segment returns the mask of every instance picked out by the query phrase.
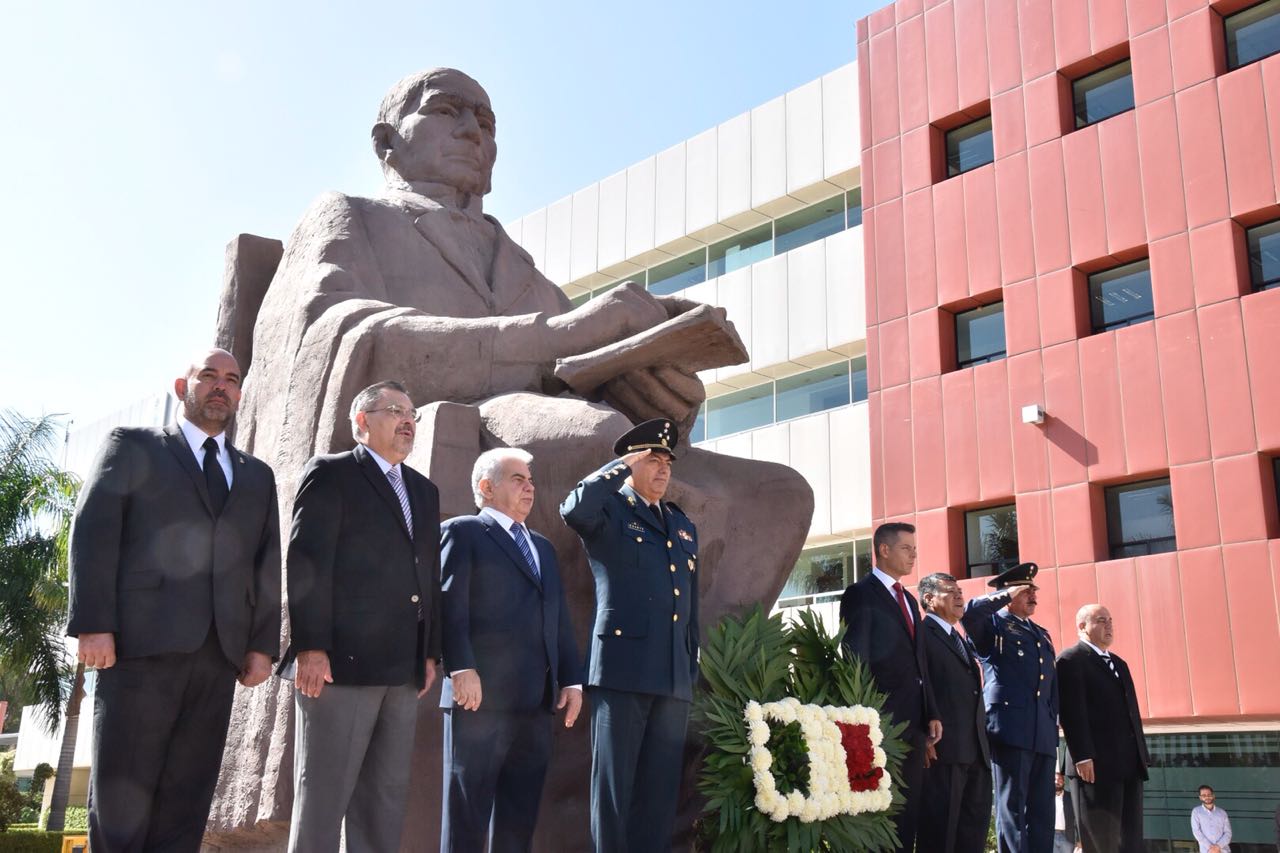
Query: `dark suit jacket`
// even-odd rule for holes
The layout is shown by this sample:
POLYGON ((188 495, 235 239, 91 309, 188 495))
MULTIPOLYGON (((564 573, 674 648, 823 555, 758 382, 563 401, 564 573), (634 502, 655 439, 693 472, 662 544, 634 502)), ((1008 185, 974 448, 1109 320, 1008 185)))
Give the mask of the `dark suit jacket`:
MULTIPOLYGON (((562 685, 583 683, 582 671, 555 552, 550 542, 538 533, 530 531, 540 564, 540 578, 536 578, 508 532, 493 518, 485 514, 452 518, 442 526, 442 635, 445 672, 476 669, 483 683, 482 709, 497 711, 529 711, 544 705, 549 712, 562 685)), ((452 678, 444 678, 440 707, 453 708, 452 678)))
POLYGON ((440 533, 438 488, 408 465, 401 465, 402 478, 409 496, 414 521, 411 537, 398 499, 387 478, 364 446, 358 445, 351 452, 313 457, 307 464, 296 499, 287 562, 291 643, 286 663, 302 650, 327 650, 334 683, 345 685, 423 685, 425 658, 439 659, 441 653, 439 571, 440 533))
POLYGON ((584 542, 595 583, 596 610, 589 651, 588 684, 615 690, 669 696, 689 701, 698 676, 699 621, 698 616, 698 539, 695 524, 673 503, 662 501, 663 519, 659 519, 624 481, 631 471, 619 458, 583 479, 560 505, 561 516, 584 542))
POLYGON ((1124 661, 1112 653, 1119 679, 1112 673, 1105 660, 1084 643, 1080 643, 1062 652, 1057 661, 1057 671, 1060 684, 1060 722, 1067 745, 1066 771, 1068 776, 1076 776, 1075 762, 1093 759, 1096 778, 1099 782, 1117 782, 1136 778, 1147 779, 1150 760, 1146 745, 1132 677, 1124 661))
POLYGON ((908 605, 917 620, 914 643, 904 620, 900 606, 893 596, 873 574, 869 575, 847 588, 841 600, 840 619, 847 627, 843 642, 847 650, 861 659, 869 668, 878 688, 887 694, 884 710, 892 715, 896 722, 909 722, 904 737, 913 729, 926 732, 928 720, 940 719, 930 684, 929 669, 925 651, 923 626, 919 624, 919 607, 911 593, 905 593, 908 605))
POLYGON ((986 729, 986 715, 980 674, 972 653, 961 654, 952 637, 933 619, 926 617, 921 623, 925 636, 925 649, 928 660, 930 683, 943 725, 944 738, 936 745, 938 761, 942 763, 970 764, 978 760, 989 767, 991 762, 986 729))
POLYGON ((127 658, 198 650, 214 621, 224 655, 238 669, 249 649, 278 657, 280 628, 280 551, 278 506, 273 473, 265 463, 227 445, 234 471, 228 498, 219 517, 213 514, 204 476, 179 426, 163 428, 117 428, 110 433, 80 494, 70 545, 70 613, 67 634, 114 633, 118 657, 127 658))

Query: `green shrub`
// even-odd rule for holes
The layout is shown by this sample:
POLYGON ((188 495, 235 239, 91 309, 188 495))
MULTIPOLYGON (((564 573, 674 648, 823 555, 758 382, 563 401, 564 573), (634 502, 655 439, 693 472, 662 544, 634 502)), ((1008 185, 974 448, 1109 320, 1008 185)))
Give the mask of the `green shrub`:
POLYGON ((63 833, 16 831, 0 832, 0 853, 60 853, 62 846, 63 833))
MULTIPOLYGON (((86 806, 67 806, 65 811, 64 832, 69 833, 76 832, 80 833, 88 831, 88 811, 86 806)), ((47 826, 50 812, 47 808, 39 815, 39 829, 44 830, 47 826)))

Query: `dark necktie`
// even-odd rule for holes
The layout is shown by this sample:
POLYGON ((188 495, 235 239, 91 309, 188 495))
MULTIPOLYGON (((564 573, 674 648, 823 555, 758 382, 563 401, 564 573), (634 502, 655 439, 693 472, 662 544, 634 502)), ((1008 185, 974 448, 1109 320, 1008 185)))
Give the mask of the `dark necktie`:
POLYGON ((512 523, 511 532, 513 537, 525 561, 528 565, 534 576, 540 580, 540 572, 536 561, 532 553, 527 536, 523 527, 519 522, 512 523))
POLYGON ((213 437, 208 437, 202 445, 204 450, 203 471, 212 507, 215 515, 220 515, 229 493, 229 489, 226 477, 218 458, 219 452, 218 444, 213 437))
POLYGON ((893 589, 901 609, 902 614, 907 626, 910 637, 914 640, 915 632, 914 623, 907 604, 904 591, 902 585, 898 582, 893 583, 893 589))
POLYGON ((960 651, 967 661, 969 660, 969 653, 964 640, 956 629, 952 627, 951 635, 960 651))
POLYGON ((1114 676, 1119 680, 1120 676, 1109 653, 1102 653, 1102 655, 1114 676))
POLYGON ((660 528, 665 531, 666 530, 665 519, 660 503, 656 503, 651 505, 650 504, 650 509, 655 517, 660 528))

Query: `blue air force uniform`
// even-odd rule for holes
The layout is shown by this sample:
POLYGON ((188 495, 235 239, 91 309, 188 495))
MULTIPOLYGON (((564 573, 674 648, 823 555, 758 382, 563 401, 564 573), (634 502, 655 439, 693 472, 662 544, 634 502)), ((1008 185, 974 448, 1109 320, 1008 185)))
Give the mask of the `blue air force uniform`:
MULTIPOLYGON (((617 853, 670 850, 689 708, 698 672, 698 544, 696 527, 675 504, 661 500, 657 512, 625 482, 631 469, 618 458, 582 480, 560 506, 562 517, 584 542, 595 583, 596 609, 590 645, 587 682, 592 708, 593 757, 591 787, 592 832, 596 850, 617 853)), ((629 453, 647 448, 634 434, 647 428, 652 450, 669 452, 675 444, 675 427, 670 421, 660 420, 643 423, 619 440, 614 452, 629 453)))
POLYGON ((1047 630, 1004 609, 1019 586, 1031 585, 1037 566, 1026 562, 994 578, 990 583, 999 591, 969 601, 961 621, 982 662, 984 673, 984 692, 995 789, 997 831, 1001 853, 1040 853, 1052 850, 1055 817, 1054 784, 1057 744, 1058 688, 1054 665, 1055 652, 1047 630))

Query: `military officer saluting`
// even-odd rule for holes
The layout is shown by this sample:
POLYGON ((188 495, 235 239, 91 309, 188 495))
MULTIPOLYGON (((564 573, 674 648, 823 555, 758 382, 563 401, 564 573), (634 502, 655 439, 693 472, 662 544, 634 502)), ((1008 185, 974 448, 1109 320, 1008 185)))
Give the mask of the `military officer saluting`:
POLYGON ((677 803, 688 714, 698 670, 697 532, 695 526, 675 504, 662 500, 669 486, 678 434, 674 421, 656 418, 636 426, 616 441, 613 451, 621 456, 581 481, 560 506, 562 517, 584 542, 595 582, 596 610, 589 651, 587 684, 592 714, 591 828, 596 852, 605 853, 643 853, 669 850, 677 803))
POLYGON ((998 591, 969 601, 961 621, 983 664, 985 701, 995 789, 997 831, 1001 853, 1036 853, 1052 850, 1055 812, 1054 772, 1057 743, 1058 691, 1054 665, 1055 654, 1048 631, 1029 620, 1037 606, 1036 563, 1022 563, 988 581, 998 591))

